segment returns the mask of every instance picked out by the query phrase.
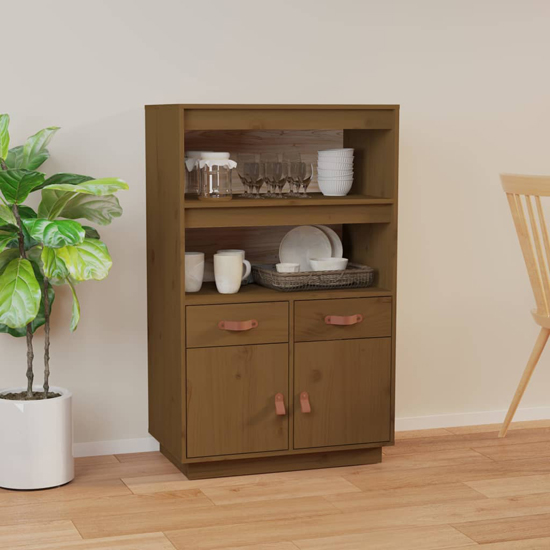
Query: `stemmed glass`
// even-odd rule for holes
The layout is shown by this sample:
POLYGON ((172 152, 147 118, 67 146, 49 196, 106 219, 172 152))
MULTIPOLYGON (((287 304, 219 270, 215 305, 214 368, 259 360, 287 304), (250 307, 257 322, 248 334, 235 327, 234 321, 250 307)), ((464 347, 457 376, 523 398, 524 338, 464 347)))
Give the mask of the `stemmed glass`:
POLYGON ((290 186, 290 190, 285 196, 289 198, 294 198, 299 196, 298 190, 299 192, 300 181, 299 179, 301 160, 300 152, 295 151, 283 153, 283 162, 286 166, 286 179, 290 186))
POLYGON ((265 198, 272 198, 276 197, 274 190, 276 183, 276 177, 277 165, 280 165, 277 154, 269 153, 262 153, 260 156, 261 167, 263 181, 265 181, 267 185, 267 192, 262 196, 265 198))
POLYGON ((240 179, 243 185, 244 191, 241 195, 242 198, 252 198, 250 191, 251 186, 252 188, 252 182, 249 176, 249 170, 247 167, 256 162, 256 155, 252 154, 239 154, 237 157, 237 172, 240 179))
POLYGON ((282 162, 277 162, 274 166, 274 178, 275 186, 277 189, 277 194, 274 195, 274 198, 284 198, 283 194, 282 192, 287 181, 287 165, 282 162))
POLYGON ((303 187, 303 191, 299 193, 298 198, 310 198, 311 196, 307 194, 307 189, 311 181, 313 174, 313 165, 310 163, 301 162, 300 165, 299 174, 298 178, 300 183, 299 187, 303 187))

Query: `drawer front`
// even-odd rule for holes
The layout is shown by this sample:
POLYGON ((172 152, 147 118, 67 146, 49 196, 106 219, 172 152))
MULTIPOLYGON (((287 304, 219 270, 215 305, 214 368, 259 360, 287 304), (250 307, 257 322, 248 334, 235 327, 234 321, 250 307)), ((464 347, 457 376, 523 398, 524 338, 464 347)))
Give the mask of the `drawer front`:
POLYGON ((269 302, 267 303, 214 305, 200 306, 187 306, 186 311, 187 317, 186 326, 187 348, 273 343, 283 343, 288 342, 288 302, 269 302))
POLYGON ((391 297, 372 298, 300 301, 295 303, 295 340, 299 342, 361 338, 382 337, 391 336, 391 316, 392 308, 391 297))

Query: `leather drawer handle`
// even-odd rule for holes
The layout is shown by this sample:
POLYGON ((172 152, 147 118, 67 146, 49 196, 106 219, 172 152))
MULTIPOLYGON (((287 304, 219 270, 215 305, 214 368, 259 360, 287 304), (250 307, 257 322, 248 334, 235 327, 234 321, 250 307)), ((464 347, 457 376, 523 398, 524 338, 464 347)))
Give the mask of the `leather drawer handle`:
POLYGON ((259 326, 258 320, 252 319, 251 320, 241 321, 220 321, 218 324, 218 328, 222 330, 233 331, 247 331, 259 326))
POLYGON ((275 396, 275 406, 276 414, 280 416, 282 416, 286 415, 286 411, 284 401, 284 397, 282 393, 277 393, 275 396))
POLYGON ((363 315, 359 314, 347 316, 342 316, 330 315, 325 317, 325 323, 328 325, 347 326, 357 324, 363 322, 363 315))
POLYGON ((300 400, 301 412, 304 413, 311 413, 311 406, 309 400, 309 396, 308 392, 302 392, 300 395, 300 400))

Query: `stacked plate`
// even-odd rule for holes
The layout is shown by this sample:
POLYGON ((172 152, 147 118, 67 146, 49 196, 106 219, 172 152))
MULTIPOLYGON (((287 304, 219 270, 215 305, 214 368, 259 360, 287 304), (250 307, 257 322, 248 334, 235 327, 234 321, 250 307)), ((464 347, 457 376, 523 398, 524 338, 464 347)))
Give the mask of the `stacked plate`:
POLYGON ((354 149, 337 149, 318 151, 318 181, 321 192, 326 196, 344 196, 348 194, 352 186, 353 178, 354 149))

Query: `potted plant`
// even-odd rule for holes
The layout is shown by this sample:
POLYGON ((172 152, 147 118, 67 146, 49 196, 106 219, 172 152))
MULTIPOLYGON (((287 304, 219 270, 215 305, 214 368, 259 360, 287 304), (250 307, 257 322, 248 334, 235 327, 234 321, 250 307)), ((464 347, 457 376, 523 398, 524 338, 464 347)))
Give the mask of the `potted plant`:
POLYGON ((50 386, 50 320, 56 287, 68 284, 73 298, 71 330, 76 330, 80 317, 80 309, 75 286, 82 281, 106 279, 112 264, 111 257, 97 230, 75 220, 84 220, 104 226, 123 213, 115 192, 129 188, 125 182, 117 178, 94 179, 88 176, 69 173, 59 173, 49 177, 37 170, 49 157, 47 146, 59 127, 49 127, 28 138, 24 145, 9 149, 9 115, 3 114, 0 120, 0 332, 26 340, 26 387, 0 390, 0 487, 14 489, 39 489, 57 486, 70 482, 74 476, 72 449, 72 426, 71 393, 63 388, 50 386), (34 363, 33 334, 44 326, 44 376, 42 388, 34 384, 34 363), (35 192, 41 192, 41 200, 36 212, 24 202, 35 192))

